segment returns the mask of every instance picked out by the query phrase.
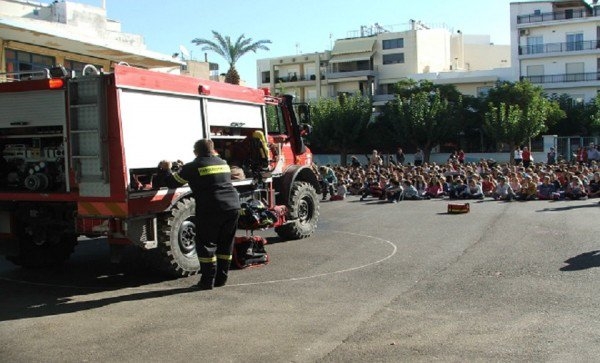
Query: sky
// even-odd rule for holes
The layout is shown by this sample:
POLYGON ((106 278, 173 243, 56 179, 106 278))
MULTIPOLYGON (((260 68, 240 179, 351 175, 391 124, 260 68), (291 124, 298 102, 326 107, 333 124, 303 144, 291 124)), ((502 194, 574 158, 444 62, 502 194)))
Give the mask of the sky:
MULTIPOLYGON (((319 52, 331 49, 335 39, 346 38, 356 34, 362 25, 371 26, 376 23, 393 31, 402 31, 407 29, 410 18, 433 27, 443 25, 455 32, 459 30, 464 34, 490 35, 492 44, 510 45, 509 0, 304 0, 293 2, 283 1, 247 0, 105 0, 108 18, 119 21, 123 32, 143 35, 148 50, 169 54, 180 52, 181 46, 188 51, 193 59, 203 61, 206 53, 210 62, 219 63, 220 73, 225 73, 229 65, 217 54, 203 51, 191 42, 194 38, 212 39, 212 29, 235 40, 242 34, 254 40, 270 40, 269 51, 260 50, 256 53, 251 52, 243 56, 236 65, 241 78, 249 86, 256 87, 256 61, 260 59, 319 52)), ((103 0, 68 0, 100 7, 103 0)))

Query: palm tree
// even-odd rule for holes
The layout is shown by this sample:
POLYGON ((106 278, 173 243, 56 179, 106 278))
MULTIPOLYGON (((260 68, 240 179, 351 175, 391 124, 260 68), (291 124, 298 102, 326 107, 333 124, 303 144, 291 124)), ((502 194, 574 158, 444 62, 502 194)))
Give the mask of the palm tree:
POLYGON ((202 49, 203 51, 208 50, 212 51, 222 56, 229 64, 229 69, 226 74, 225 81, 226 83, 235 84, 239 84, 240 78, 235 66, 236 62, 245 54, 251 51, 255 52, 260 49, 265 50, 270 50, 265 44, 270 44, 271 40, 261 40, 253 42, 252 38, 246 38, 244 34, 243 34, 232 44, 230 36, 223 36, 219 33, 213 30, 213 36, 216 41, 217 42, 206 39, 198 38, 192 40, 192 43, 199 45, 205 45, 202 49))

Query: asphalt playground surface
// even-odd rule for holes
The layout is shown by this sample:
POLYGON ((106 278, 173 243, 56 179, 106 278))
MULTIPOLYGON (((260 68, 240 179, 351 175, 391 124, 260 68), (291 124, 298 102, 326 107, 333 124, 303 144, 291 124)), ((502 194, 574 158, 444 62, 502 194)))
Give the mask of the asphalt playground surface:
POLYGON ((351 196, 348 200, 322 203, 319 227, 313 237, 298 241, 280 241, 271 230, 262 232, 269 240, 270 264, 256 268, 232 271, 229 285, 208 292, 191 289, 199 277, 169 279, 149 269, 135 251, 130 251, 119 266, 110 265, 105 240, 82 240, 71 259, 61 268, 49 271, 25 270, 0 260, 0 362, 175 362, 204 361, 227 362, 464 362, 514 361, 593 362, 600 358, 600 206, 597 199, 578 201, 537 201, 523 202, 471 201, 469 214, 447 215, 448 200, 403 201, 395 205, 351 196))

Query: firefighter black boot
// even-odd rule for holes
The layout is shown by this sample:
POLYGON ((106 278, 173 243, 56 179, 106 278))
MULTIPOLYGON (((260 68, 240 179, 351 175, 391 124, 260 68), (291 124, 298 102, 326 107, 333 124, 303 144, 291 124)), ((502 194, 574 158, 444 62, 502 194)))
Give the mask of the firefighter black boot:
POLYGON ((225 259, 217 258, 216 274, 215 276, 214 283, 214 287, 221 287, 225 285, 227 281, 228 276, 228 272, 230 265, 230 259, 225 259))
POLYGON ((203 290, 208 290, 212 289, 214 285, 215 275, 215 262, 201 262, 200 265, 201 276, 200 280, 197 285, 198 289, 203 290))

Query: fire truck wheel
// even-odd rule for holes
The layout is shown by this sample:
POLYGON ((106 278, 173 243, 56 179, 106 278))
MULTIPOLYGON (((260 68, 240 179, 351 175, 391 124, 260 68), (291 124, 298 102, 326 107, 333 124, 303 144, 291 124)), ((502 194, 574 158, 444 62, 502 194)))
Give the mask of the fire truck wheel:
POLYGON ((161 268, 171 275, 178 277, 190 276, 197 273, 200 267, 196 252, 195 245, 196 222, 195 213, 195 200, 192 198, 180 200, 160 222, 160 227, 161 233, 158 250, 161 256, 162 264, 161 268))
POLYGON ((65 235, 59 232, 53 233, 46 231, 46 233, 40 233, 33 235, 26 233, 20 233, 19 254, 15 256, 7 256, 7 259, 16 264, 28 268, 40 268, 58 266, 65 262, 70 256, 74 249, 74 247, 77 243, 77 236, 73 235, 65 235))
POLYGON ((315 231, 319 216, 319 209, 318 196, 313 186, 306 182, 297 182, 292 184, 288 209, 288 214, 289 222, 275 229, 276 233, 281 237, 285 239, 300 239, 308 237, 315 231))

